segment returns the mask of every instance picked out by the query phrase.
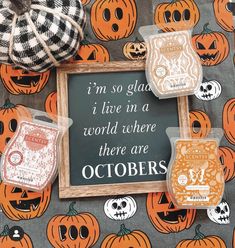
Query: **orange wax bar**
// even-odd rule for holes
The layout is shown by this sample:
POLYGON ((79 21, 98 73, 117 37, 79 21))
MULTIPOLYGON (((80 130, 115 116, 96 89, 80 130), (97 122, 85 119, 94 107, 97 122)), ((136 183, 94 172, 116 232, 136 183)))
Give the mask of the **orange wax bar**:
POLYGON ((216 207, 220 202, 222 198, 224 190, 224 178, 223 169, 218 156, 218 145, 217 141, 212 139, 208 140, 203 140, 195 139, 187 140, 177 139, 175 143, 176 152, 173 163, 169 169, 168 176, 168 188, 173 198, 174 203, 179 207, 205 208, 216 207))

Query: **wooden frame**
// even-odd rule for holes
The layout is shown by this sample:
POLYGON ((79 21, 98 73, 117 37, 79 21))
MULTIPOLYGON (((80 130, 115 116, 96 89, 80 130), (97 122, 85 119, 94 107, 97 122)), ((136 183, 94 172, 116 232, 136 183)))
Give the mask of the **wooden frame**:
MULTIPOLYGON (((67 131, 64 137, 61 146, 60 153, 62 160, 59 170, 59 198, 66 198, 87 197, 94 196, 111 195, 126 194, 136 194, 152 192, 162 192, 166 191, 166 181, 161 181, 153 182, 155 181, 128 183, 112 184, 112 192, 110 189, 110 184, 81 186, 70 186, 70 169, 69 165, 70 161, 69 156, 69 135, 67 131)), ((72 65, 68 64, 58 68, 57 71, 57 83, 58 105, 58 115, 64 116, 68 116, 68 75, 71 74, 92 73, 130 71, 143 71, 145 68, 145 64, 142 60, 141 62, 117 62, 101 63, 72 65)), ((187 110, 187 98, 179 98, 182 100, 177 103, 181 106, 179 109, 179 125, 181 125, 182 120, 186 120, 187 115, 185 114, 187 110)))

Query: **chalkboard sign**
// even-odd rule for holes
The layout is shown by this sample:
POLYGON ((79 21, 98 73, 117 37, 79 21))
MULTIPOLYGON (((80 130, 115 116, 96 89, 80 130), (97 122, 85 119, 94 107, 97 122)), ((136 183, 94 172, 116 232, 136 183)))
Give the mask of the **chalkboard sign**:
POLYGON ((142 193, 166 190, 166 173, 171 151, 170 142, 164 130, 170 126, 179 126, 177 99, 158 100, 151 91, 146 80, 143 62, 114 62, 102 64, 67 65, 58 69, 58 115, 67 116, 73 119, 73 124, 63 141, 61 152, 62 158, 62 164, 59 170, 59 190, 61 198, 106 195, 142 193))

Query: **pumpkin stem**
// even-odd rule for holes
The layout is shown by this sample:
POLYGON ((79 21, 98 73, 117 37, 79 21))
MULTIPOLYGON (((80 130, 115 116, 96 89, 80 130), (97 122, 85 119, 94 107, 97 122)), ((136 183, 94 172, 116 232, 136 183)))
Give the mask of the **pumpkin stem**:
POLYGON ((74 208, 74 204, 75 206, 76 202, 72 202, 69 207, 69 210, 67 214, 65 215, 69 216, 73 216, 78 215, 78 213, 74 208))
POLYGON ((213 32, 212 30, 208 28, 209 24, 210 23, 206 23, 203 27, 203 30, 201 34, 209 34, 213 32))
POLYGON ((91 43, 87 40, 87 36, 89 35, 85 34, 84 37, 84 38, 80 43, 80 45, 88 45, 91 43))
POLYGON ((9 99, 6 99, 4 104, 0 109, 8 109, 13 108, 16 106, 12 103, 11 103, 9 99))
POLYGON ((202 225, 198 224, 195 229, 195 233, 196 233, 195 237, 192 239, 196 240, 200 240, 205 238, 206 237, 203 233, 202 234, 199 230, 201 226, 202 225))
POLYGON ((117 235, 118 236, 120 237, 121 236, 127 235, 131 233, 131 230, 127 229, 123 223, 120 228, 120 230, 117 235))
POLYGON ((0 237, 7 236, 9 236, 9 230, 10 230, 8 225, 6 225, 5 224, 4 229, 2 233, 0 233, 0 237))
POLYGON ((31 0, 10 0, 11 4, 10 8, 18 15, 21 15, 30 10, 31 2, 31 0))

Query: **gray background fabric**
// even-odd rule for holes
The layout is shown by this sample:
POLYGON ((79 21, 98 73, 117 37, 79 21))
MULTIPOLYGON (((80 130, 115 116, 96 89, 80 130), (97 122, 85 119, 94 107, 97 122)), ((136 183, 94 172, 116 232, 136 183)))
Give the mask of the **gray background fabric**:
MULTIPOLYGON (((207 235, 218 235, 225 241, 228 248, 232 248, 232 241, 233 231, 235 224, 235 191, 234 193, 235 179, 226 184, 224 197, 229 204, 231 212, 229 225, 219 225, 212 222, 208 218, 205 210, 197 210, 196 220, 190 229, 178 233, 162 234, 155 229, 148 218, 146 210, 146 194, 133 196, 135 198, 138 207, 137 212, 131 219, 123 221, 118 221, 110 220, 105 214, 103 208, 105 201, 111 197, 101 197, 81 199, 77 199, 75 208, 80 212, 89 212, 96 216, 100 225, 101 234, 98 241, 94 247, 98 248, 105 237, 111 233, 118 233, 121 223, 125 223, 126 227, 132 230, 140 230, 146 233, 150 240, 153 248, 174 248, 181 240, 194 237, 195 233, 195 226, 200 223, 202 226, 201 231, 207 235)), ((212 30, 218 30, 226 35, 230 43, 230 55, 222 64, 212 67, 203 67, 204 75, 209 79, 215 79, 221 83, 223 90, 221 96, 217 99, 209 102, 201 101, 192 95, 190 98, 190 109, 199 109, 205 111, 209 116, 212 122, 213 127, 221 127, 222 113, 223 106, 227 100, 234 97, 235 93, 233 58, 233 35, 223 30, 216 24, 212 7, 212 0, 208 1, 201 0, 196 2, 201 12, 201 17, 199 22, 195 28, 193 33, 201 33, 203 24, 209 22, 212 30)), ((53 191, 50 205, 44 215, 40 218, 24 221, 10 221, 1 211, 0 216, 0 231, 6 223, 10 226, 19 225, 28 233, 32 240, 35 248, 51 247, 47 239, 46 232, 47 223, 54 215, 66 213, 71 200, 66 201, 58 199, 58 184, 56 180, 53 186, 53 191)), ((111 60, 124 60, 125 58, 122 53, 122 48, 125 42, 135 40, 136 36, 140 38, 138 31, 138 27, 144 25, 148 25, 153 23, 153 11, 156 5, 164 1, 136 0, 138 7, 138 22, 134 32, 130 37, 118 41, 102 42, 97 40, 90 27, 89 19, 90 7, 93 2, 86 6, 88 20, 88 24, 86 29, 87 39, 91 42, 98 42, 104 45, 109 51, 111 55, 111 60)), ((29 107, 44 110, 44 102, 47 95, 57 87, 55 85, 56 81, 55 70, 53 70, 48 83, 44 89, 39 93, 35 95, 11 95, 0 82, 0 105, 3 105, 5 99, 8 98, 15 104, 23 104, 29 107)), ((224 137, 220 145, 233 147, 224 137)))

